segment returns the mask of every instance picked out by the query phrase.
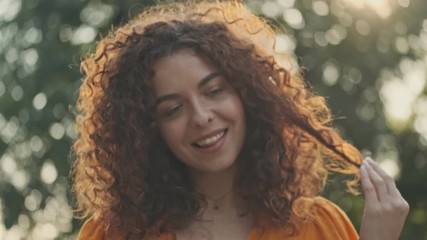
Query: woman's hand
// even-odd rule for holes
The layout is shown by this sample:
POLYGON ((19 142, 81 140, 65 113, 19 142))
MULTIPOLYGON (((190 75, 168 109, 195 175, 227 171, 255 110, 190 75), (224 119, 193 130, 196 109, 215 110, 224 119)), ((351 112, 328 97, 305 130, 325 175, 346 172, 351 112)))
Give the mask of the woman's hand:
POLYGON ((386 173, 372 159, 367 158, 363 163, 360 169, 362 186, 365 197, 365 209, 361 224, 360 235, 360 240, 394 240, 398 239, 403 227, 405 219, 409 211, 409 206, 396 187, 393 178, 386 173))

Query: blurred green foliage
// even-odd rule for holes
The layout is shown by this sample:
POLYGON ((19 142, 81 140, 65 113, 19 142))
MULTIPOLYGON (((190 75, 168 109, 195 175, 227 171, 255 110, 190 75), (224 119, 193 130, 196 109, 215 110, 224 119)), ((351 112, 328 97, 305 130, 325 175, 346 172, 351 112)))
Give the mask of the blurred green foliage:
MULTIPOLYGON (((374 158, 396 178, 398 187, 411 205, 411 210, 401 239, 427 239, 427 90, 426 86, 427 52, 427 2, 418 0, 382 0, 374 1, 326 0, 247 0, 248 6, 255 12, 267 18, 282 31, 276 42, 277 51, 295 54, 298 65, 305 67, 305 77, 316 92, 327 97, 336 118, 335 125, 348 140, 360 149, 372 152, 374 158)), ((74 105, 81 76, 78 63, 86 53, 94 50, 95 41, 106 34, 113 26, 122 24, 155 1, 139 0, 78 0, 74 1, 60 0, 0 0, 0 226, 0 239, 73 239, 81 224, 73 218, 72 204, 73 200, 69 192, 69 171, 72 160, 70 146, 76 135, 74 117, 69 107, 74 105)), ((363 208, 363 198, 346 193, 340 177, 333 176, 324 194, 342 207, 358 228, 363 208)))

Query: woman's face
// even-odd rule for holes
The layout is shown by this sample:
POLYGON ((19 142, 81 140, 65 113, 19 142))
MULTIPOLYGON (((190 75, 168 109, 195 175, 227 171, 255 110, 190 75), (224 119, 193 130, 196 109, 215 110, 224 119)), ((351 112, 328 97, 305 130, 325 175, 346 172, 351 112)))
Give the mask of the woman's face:
POLYGON ((190 50, 181 50, 175 54, 161 59, 153 65, 154 72, 153 83, 156 97, 155 106, 156 123, 162 138, 173 153, 178 158, 193 171, 200 173, 206 172, 215 173, 230 169, 236 161, 244 143, 246 126, 243 105, 237 93, 216 68, 190 50))

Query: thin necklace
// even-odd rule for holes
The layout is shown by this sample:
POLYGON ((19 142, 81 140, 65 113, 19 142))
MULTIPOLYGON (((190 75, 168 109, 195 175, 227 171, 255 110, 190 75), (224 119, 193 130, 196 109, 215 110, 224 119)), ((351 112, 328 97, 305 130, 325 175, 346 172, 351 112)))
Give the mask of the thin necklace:
POLYGON ((220 196, 216 198, 212 198, 205 196, 206 199, 211 201, 212 203, 213 201, 213 208, 214 210, 218 210, 220 208, 219 204, 227 195, 228 197, 228 194, 232 192, 232 189, 230 189, 230 190, 226 192, 220 196))

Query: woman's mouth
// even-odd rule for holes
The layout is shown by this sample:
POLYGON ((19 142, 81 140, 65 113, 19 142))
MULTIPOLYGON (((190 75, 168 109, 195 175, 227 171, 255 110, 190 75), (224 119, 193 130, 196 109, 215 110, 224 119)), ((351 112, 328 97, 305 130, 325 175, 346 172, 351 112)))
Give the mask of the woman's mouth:
POLYGON ((224 130, 212 136, 205 138, 194 143, 192 145, 199 148, 209 148, 209 147, 214 145, 222 139, 225 135, 227 131, 227 129, 224 130))

